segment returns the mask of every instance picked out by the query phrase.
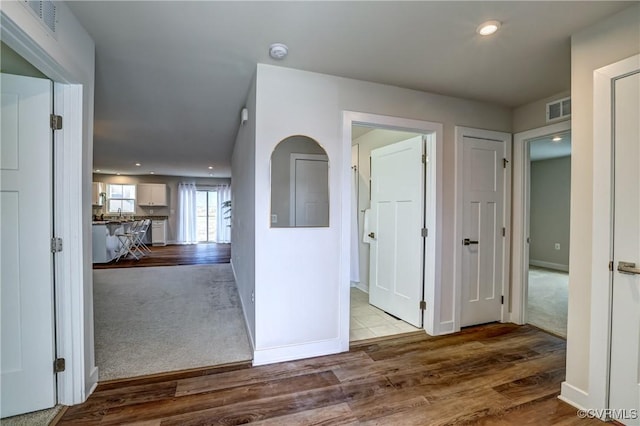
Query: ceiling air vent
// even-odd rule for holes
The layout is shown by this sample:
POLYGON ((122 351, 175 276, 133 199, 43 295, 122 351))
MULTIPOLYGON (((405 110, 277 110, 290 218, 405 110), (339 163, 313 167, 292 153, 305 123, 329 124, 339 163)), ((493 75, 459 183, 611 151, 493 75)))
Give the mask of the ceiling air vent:
POLYGON ((53 0, 48 0, 36 1, 30 0, 24 0, 24 4, 31 10, 44 26, 46 28, 54 35, 56 31, 57 16, 56 15, 56 6, 53 0))
POLYGON ((546 121, 549 122, 570 117, 571 115, 571 97, 561 99, 546 104, 546 121))

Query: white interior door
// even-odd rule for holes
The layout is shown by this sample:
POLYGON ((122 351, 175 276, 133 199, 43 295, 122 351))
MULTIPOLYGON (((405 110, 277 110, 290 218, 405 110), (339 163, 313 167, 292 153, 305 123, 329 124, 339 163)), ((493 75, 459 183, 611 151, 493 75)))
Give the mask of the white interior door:
POLYGON ((503 254, 504 178, 503 159, 505 155, 505 141, 464 136, 462 143, 462 232, 463 240, 455 242, 462 245, 461 264, 461 326, 467 326, 501 320, 501 305, 503 273, 503 254))
POLYGON ((328 181, 328 158, 324 155, 301 155, 292 154, 292 172, 293 176, 292 183, 292 206, 294 210, 291 215, 294 220, 293 226, 304 227, 312 227, 329 226, 329 204, 328 181))
POLYGON ((371 304, 417 327, 422 327, 422 311, 420 307, 423 289, 423 281, 424 241, 422 235, 422 229, 424 222, 424 166, 422 159, 424 142, 422 136, 413 138, 376 149, 371 151, 371 207, 370 228, 373 232, 370 245, 370 274, 369 299, 371 304))
POLYGON ((610 384, 610 406, 613 418, 627 425, 640 425, 637 415, 640 411, 640 204, 640 123, 640 72, 615 81, 614 130, 614 244, 613 254, 614 262, 613 287, 611 359, 610 384), (636 418, 632 419, 631 410, 635 410, 636 418))
POLYGON ((51 407, 56 404, 55 379, 53 371, 54 351, 53 268, 50 240, 52 233, 52 136, 49 124, 52 102, 51 82, 43 79, 0 74, 1 100, 0 179, 0 246, 1 354, 0 416, 5 417, 51 407))

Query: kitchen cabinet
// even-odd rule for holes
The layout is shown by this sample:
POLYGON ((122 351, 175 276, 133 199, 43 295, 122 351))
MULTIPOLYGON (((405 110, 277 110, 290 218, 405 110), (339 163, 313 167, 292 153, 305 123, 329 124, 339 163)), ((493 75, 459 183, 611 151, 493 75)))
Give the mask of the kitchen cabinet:
POLYGON ((92 205, 95 206, 102 206, 105 200, 103 196, 99 195, 106 192, 105 191, 105 184, 101 182, 93 182, 92 185, 92 205))
POLYGON ((137 185, 137 204, 140 206, 167 206, 167 188, 166 184, 145 184, 141 183, 137 185))
POLYGON ((151 230, 152 246, 167 246, 167 240, 166 236, 167 232, 166 225, 166 220, 152 220, 151 230))

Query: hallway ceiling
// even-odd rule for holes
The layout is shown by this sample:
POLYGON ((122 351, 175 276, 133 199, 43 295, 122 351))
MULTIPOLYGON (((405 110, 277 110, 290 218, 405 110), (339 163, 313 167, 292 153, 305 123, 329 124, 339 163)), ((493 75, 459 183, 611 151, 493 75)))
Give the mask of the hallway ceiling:
POLYGON ((96 63, 94 167, 103 173, 144 174, 151 172, 161 175, 229 177, 232 151, 240 116, 257 63, 266 63, 494 103, 514 107, 570 89, 570 35, 629 6, 632 2, 601 1, 395 2, 277 2, 73 1, 66 3, 96 42, 96 63), (479 23, 494 18, 503 23, 499 33, 482 39, 475 31, 479 23), (276 41, 288 44, 290 54, 283 62, 268 58, 268 46, 276 41))

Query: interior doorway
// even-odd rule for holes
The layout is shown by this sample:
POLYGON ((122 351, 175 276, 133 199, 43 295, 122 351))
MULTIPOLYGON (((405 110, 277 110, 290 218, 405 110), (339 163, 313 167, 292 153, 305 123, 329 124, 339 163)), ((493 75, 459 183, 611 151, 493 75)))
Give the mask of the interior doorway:
POLYGON ((521 324, 530 324, 561 337, 566 338, 568 296, 569 256, 571 165, 571 123, 567 121, 515 135, 514 154, 513 261, 513 299, 511 321, 521 324))
MULTIPOLYGON (((419 133, 356 125, 352 129, 352 226, 356 227, 352 240, 352 267, 351 286, 350 341, 355 341, 416 331, 422 329, 422 315, 418 303, 423 297, 423 264, 420 258, 409 267, 411 278, 402 283, 410 287, 394 291, 388 283, 394 280, 394 271, 399 265, 395 255, 385 252, 385 247, 397 245, 391 240, 383 238, 385 234, 400 237, 394 224, 418 220, 421 228, 424 220, 424 180, 421 158, 423 151, 423 135, 419 133), (418 217, 413 217, 408 210, 395 208, 398 200, 386 200, 385 196, 372 187, 377 180, 397 177, 398 173, 391 173, 388 167, 396 167, 393 159, 400 156, 406 161, 417 155, 419 176, 416 180, 419 199, 414 201, 418 209, 418 217), (405 294, 419 295, 414 305, 405 294), (385 214, 386 210, 397 212, 395 219, 385 214), (373 171, 372 163, 377 165, 379 170, 373 171), (412 304, 403 308, 402 302, 408 302, 412 304), (390 208, 378 209, 382 205, 390 208)), ((417 228, 418 243, 416 256, 422 255, 423 243, 417 228)))

